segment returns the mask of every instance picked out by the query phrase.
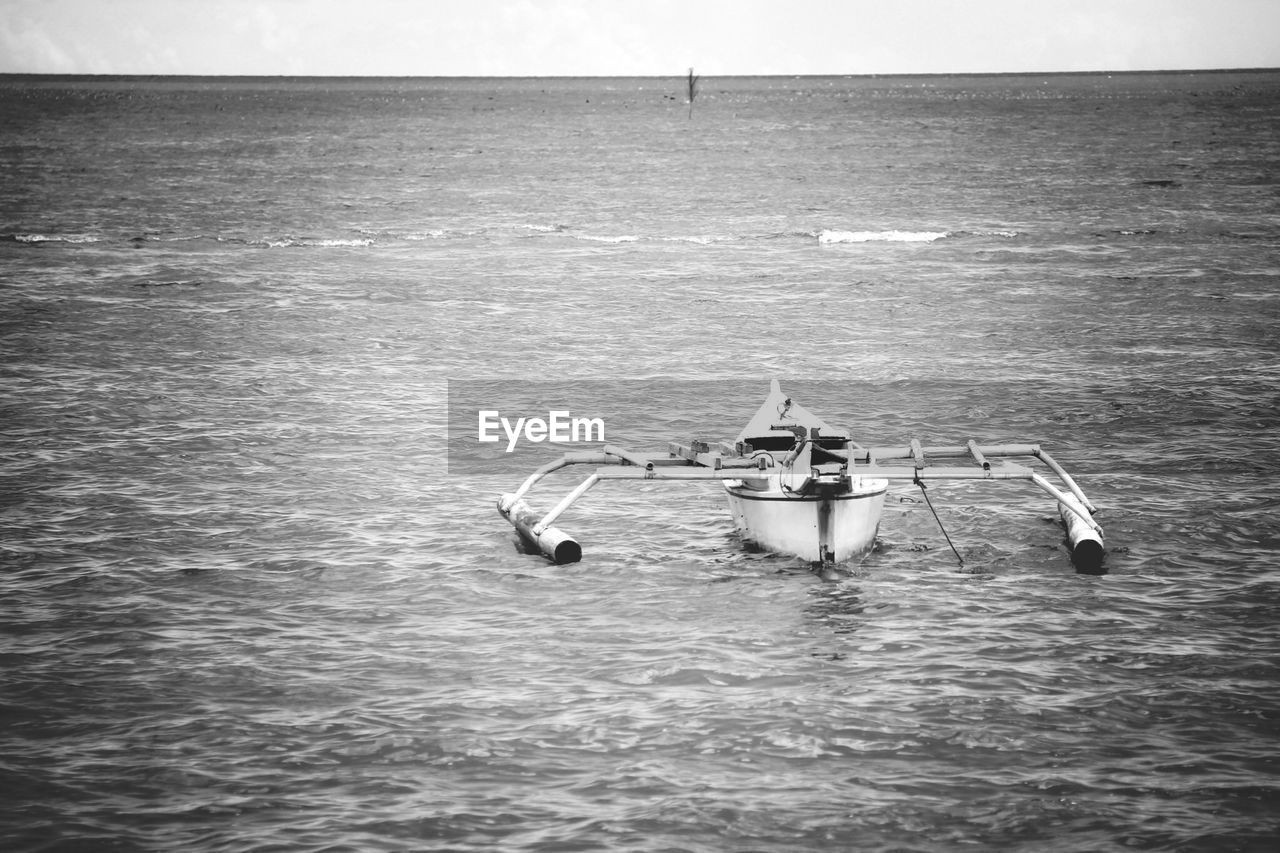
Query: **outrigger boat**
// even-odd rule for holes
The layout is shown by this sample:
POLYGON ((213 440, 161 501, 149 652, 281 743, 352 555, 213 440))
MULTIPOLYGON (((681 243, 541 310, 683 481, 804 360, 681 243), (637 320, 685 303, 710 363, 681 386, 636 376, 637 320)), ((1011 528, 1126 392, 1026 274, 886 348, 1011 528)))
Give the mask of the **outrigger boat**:
POLYGON ((578 562, 583 554, 578 542, 552 524, 580 497, 602 480, 634 479, 679 482, 721 481, 734 522, 743 539, 761 548, 825 565, 860 558, 873 548, 889 481, 910 481, 924 488, 927 480, 1029 480, 1056 500, 1075 564, 1080 571, 1099 571, 1104 553, 1102 529, 1092 516, 1097 511, 1071 476, 1037 444, 1027 444, 924 446, 916 439, 904 446, 864 447, 790 399, 774 380, 767 398, 732 444, 720 443, 714 448, 702 441, 669 444, 666 455, 643 455, 606 444, 599 452, 570 452, 534 471, 515 492, 501 495, 497 509, 516 529, 525 543, 556 563, 578 562), (595 465, 597 470, 545 514, 536 513, 523 499, 536 483, 557 469, 578 464, 595 465), (1064 488, 1057 487, 1031 468, 1009 461, 1010 457, 1036 458, 1058 477, 1064 488))

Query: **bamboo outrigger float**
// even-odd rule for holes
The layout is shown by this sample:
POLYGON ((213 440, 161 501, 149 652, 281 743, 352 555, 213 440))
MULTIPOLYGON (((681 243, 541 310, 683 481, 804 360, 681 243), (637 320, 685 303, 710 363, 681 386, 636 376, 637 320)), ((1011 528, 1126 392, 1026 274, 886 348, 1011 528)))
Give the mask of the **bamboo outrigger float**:
POLYGON ((1056 499, 1074 561, 1080 572, 1099 572, 1104 554, 1102 530, 1092 516, 1097 511, 1071 476, 1037 444, 1027 444, 924 446, 915 440, 904 446, 862 447, 787 397, 774 379, 769 396, 733 444, 669 443, 666 455, 643 455, 606 444, 599 452, 570 452, 533 472, 515 492, 499 498, 498 512, 514 526, 525 542, 557 564, 579 561, 583 552, 575 539, 552 525, 580 497, 602 480, 721 481, 735 522, 744 539, 764 549, 827 565, 862 557, 873 547, 889 481, 910 481, 924 488, 926 482, 950 480, 1029 481, 1056 499), (533 511, 523 497, 548 474, 570 465, 595 465, 596 470, 544 515, 533 511), (1061 489, 1027 466, 1009 461, 1010 457, 1034 458, 1047 467, 1062 483, 1061 489))

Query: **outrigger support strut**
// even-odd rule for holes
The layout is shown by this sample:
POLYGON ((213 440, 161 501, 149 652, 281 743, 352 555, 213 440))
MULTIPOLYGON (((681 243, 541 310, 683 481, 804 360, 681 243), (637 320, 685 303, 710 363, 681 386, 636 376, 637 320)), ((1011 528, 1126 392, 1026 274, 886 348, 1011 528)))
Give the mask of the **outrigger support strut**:
POLYGON ((581 557, 581 547, 569 535, 550 525, 584 494, 602 480, 640 479, 674 481, 741 480, 769 480, 758 465, 726 467, 682 467, 695 464, 682 458, 657 459, 634 454, 623 449, 606 445, 600 453, 572 452, 537 469, 515 492, 502 495, 498 502, 498 512, 519 531, 527 542, 537 547, 542 554, 557 563, 577 562, 581 557), (545 515, 538 516, 522 498, 536 483, 549 474, 573 464, 593 464, 602 466, 570 492, 545 515))
MULTIPOLYGON (((770 481, 770 470, 777 464, 771 456, 722 445, 713 452, 707 443, 695 442, 689 445, 670 444, 667 456, 638 454, 606 444, 600 452, 571 452, 536 469, 515 492, 501 495, 497 509, 529 543, 556 564, 581 560, 581 549, 576 540, 551 525, 581 497, 602 480, 640 479, 666 481, 770 481), (542 478, 569 465, 590 464, 599 467, 541 517, 522 499, 542 478)), ((1103 558, 1102 529, 1091 516, 1096 510, 1075 481, 1049 454, 1035 444, 979 445, 972 441, 960 446, 924 446, 913 440, 910 445, 866 448, 851 445, 847 451, 823 447, 823 453, 840 461, 845 474, 866 479, 905 480, 921 484, 926 480, 1028 480, 1055 499, 1067 530, 1076 565, 1097 568, 1103 558), (1065 492, 1028 467, 998 458, 1013 456, 1037 458, 1055 473, 1066 487, 1065 492), (968 459, 973 465, 933 465, 928 458, 968 459), (884 464, 901 459, 901 464, 884 464)), ((797 445, 809 439, 797 434, 797 445)))

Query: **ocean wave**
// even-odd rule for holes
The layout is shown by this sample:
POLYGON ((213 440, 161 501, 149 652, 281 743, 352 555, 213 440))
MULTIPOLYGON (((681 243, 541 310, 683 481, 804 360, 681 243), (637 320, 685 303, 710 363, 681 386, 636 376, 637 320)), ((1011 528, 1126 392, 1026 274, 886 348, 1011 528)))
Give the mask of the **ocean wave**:
MULTIPOLYGON (((686 243, 700 245, 711 245, 717 243, 732 242, 744 239, 754 239, 750 237, 737 237, 722 235, 674 234, 648 235, 644 236, 632 234, 611 235, 591 234, 567 234, 571 239, 592 242, 615 244, 645 242, 665 242, 686 243)), ((559 227, 554 229, 547 229, 547 233, 565 233, 567 229, 559 227)))
MULTIPOLYGON (((561 237, 582 242, 606 244, 623 244, 657 242, 708 245, 782 239, 816 240, 821 244, 884 242, 927 243, 951 237, 983 237, 1012 238, 1023 233, 1009 229, 971 229, 951 231, 898 230, 860 231, 829 229, 817 231, 789 231, 753 234, 641 233, 632 232, 596 233, 575 230, 572 226, 560 224, 546 225, 519 225, 519 230, 533 232, 531 236, 561 237)), ((224 245, 237 245, 260 248, 365 248, 400 243, 415 243, 477 237, 482 234, 500 238, 504 229, 454 230, 445 227, 419 230, 393 230, 359 229, 354 236, 301 236, 289 234, 258 236, 191 234, 167 235, 145 234, 121 240, 136 246, 146 243, 177 243, 209 240, 224 245)), ((59 243, 68 244, 110 243, 119 241, 109 236, 68 233, 24 233, 0 234, 0 240, 29 244, 59 243)))
POLYGON ((1010 239, 1022 236, 1024 232, 1019 231, 1012 229, 967 229, 963 230, 949 232, 947 236, 956 237, 960 237, 964 236, 973 237, 990 237, 1010 239))
POLYGON ((636 235, 618 235, 614 236, 598 235, 585 235, 575 235, 575 239, 592 242, 611 243, 615 244, 620 243, 630 243, 639 242, 642 238, 636 235))
POLYGON ((940 231, 910 231, 896 230, 874 231, 848 231, 827 229, 816 233, 819 244, 881 242, 932 242, 950 236, 950 232, 940 231))
POLYGON ((700 245, 710 245, 716 243, 732 241, 735 238, 719 236, 697 235, 690 235, 686 236, 672 236, 660 238, 664 241, 690 243, 700 245))
POLYGON ((2 236, 3 238, 17 242, 30 244, 53 243, 83 244, 101 242, 103 238, 94 235, 84 234, 56 233, 15 233, 2 236))
POLYGON ((158 243, 184 243, 202 241, 213 241, 217 242, 220 238, 202 234, 191 234, 167 236, 148 233, 138 235, 127 239, 131 244, 158 243))
POLYGON ((257 240, 247 241, 249 245, 271 248, 292 248, 296 247, 313 248, 362 248, 372 246, 377 242, 371 238, 319 238, 286 236, 264 238, 257 240))

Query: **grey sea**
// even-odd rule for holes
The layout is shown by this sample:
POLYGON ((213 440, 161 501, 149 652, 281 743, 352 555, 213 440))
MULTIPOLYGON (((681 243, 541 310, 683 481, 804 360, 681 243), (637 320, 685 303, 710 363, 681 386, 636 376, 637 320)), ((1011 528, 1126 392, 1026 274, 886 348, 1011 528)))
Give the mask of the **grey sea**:
MULTIPOLYGON (((1268 851, 1280 840, 1280 71, 1103 75, 704 79, 691 106, 679 79, 0 78, 0 847, 8 851, 1105 851, 1268 851), (449 394, 508 415, 544 415, 562 405, 606 423, 608 442, 651 453, 673 440, 733 438, 776 379, 804 405, 869 444, 1039 442, 1072 472, 1098 508, 1109 546, 1101 575, 1074 570, 1051 499, 1022 484, 931 485, 932 514, 915 485, 892 486, 875 550, 833 579, 738 539, 717 485, 603 484, 556 522, 582 541, 583 561, 559 566, 522 551, 494 502, 566 447, 527 442, 509 456, 473 441, 449 394)), ((529 500, 547 508, 579 480, 557 474, 529 500)))

